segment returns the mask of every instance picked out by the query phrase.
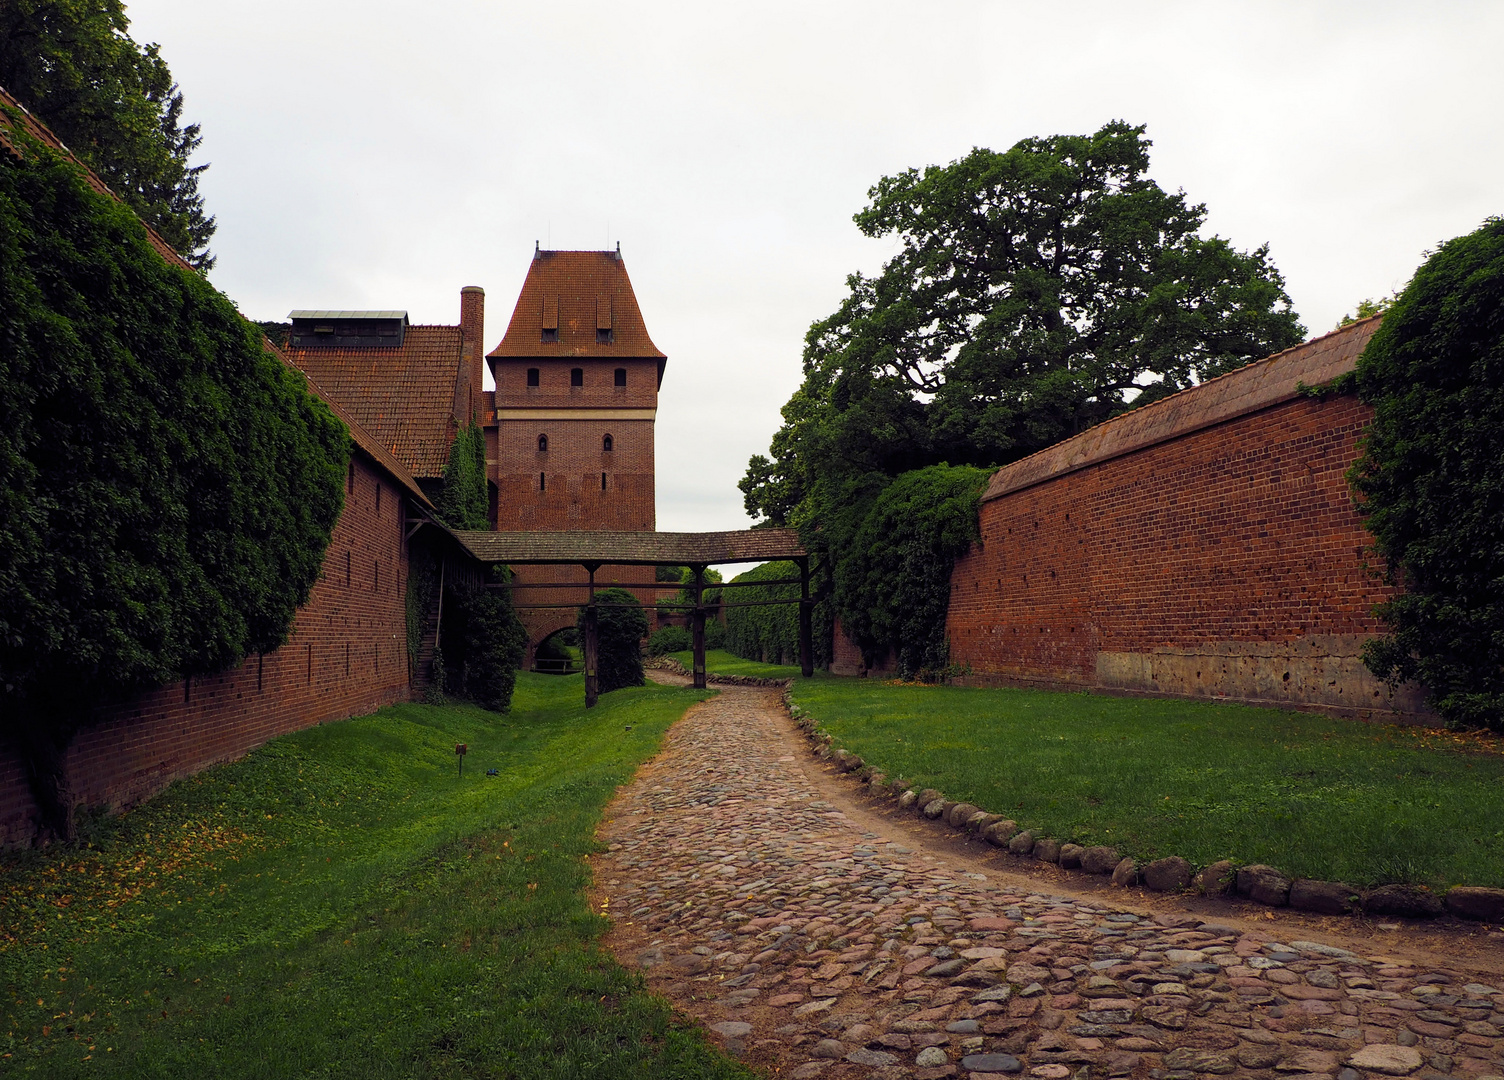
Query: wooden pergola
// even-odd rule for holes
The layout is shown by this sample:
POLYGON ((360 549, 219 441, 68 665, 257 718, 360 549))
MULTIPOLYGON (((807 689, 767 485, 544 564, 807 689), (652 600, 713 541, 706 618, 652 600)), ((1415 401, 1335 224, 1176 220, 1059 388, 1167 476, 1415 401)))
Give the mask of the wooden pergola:
MULTIPOLYGON (((798 603, 799 607, 799 642, 801 675, 813 676, 812 630, 809 556, 794 529, 759 529, 727 532, 689 533, 609 531, 490 532, 465 530, 455 533, 471 554, 481 562, 514 565, 579 565, 587 571, 588 582, 518 582, 489 586, 494 588, 587 589, 586 604, 518 604, 517 608, 584 608, 585 705, 592 708, 598 699, 598 608, 623 605, 597 602, 595 574, 602 565, 687 566, 692 572, 690 617, 693 646, 693 676, 695 688, 706 688, 704 572, 711 565, 788 560, 800 567, 798 579, 716 584, 715 589, 800 584, 799 599, 722 602, 726 608, 798 603)), ((666 583, 655 581, 639 583, 612 583, 612 587, 662 589, 666 583)))

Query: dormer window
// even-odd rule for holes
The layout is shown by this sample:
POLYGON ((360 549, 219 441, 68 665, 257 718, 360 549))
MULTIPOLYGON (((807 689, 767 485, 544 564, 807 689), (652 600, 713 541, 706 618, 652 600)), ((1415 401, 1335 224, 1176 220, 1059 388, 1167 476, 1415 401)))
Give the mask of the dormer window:
POLYGON ((603 452, 612 452, 614 446, 613 437, 609 434, 605 434, 603 438, 603 452))
POLYGON ((571 387, 583 387, 583 368, 572 368, 570 375, 570 383, 571 387))
POLYGON ((539 453, 546 453, 548 450, 548 438, 546 434, 539 434, 537 441, 537 448, 539 453))
POLYGON ((613 340, 613 331, 609 328, 598 328, 596 332, 597 334, 597 344, 611 344, 613 340))
POLYGON ((614 386, 620 388, 625 388, 627 384, 627 369, 623 368, 616 368, 614 372, 614 386))
POLYGON ((541 340, 545 343, 557 343, 559 339, 559 330, 558 295, 544 295, 541 324, 542 336, 541 340))
POLYGON ((526 385, 529 387, 538 387, 540 384, 540 369, 536 368, 528 368, 526 374, 526 385))

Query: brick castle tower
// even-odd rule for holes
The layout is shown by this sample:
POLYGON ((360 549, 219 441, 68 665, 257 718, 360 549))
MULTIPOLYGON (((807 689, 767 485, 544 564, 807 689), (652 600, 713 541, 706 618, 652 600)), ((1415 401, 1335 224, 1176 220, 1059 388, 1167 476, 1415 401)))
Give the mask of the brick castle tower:
POLYGON ((536 251, 503 340, 489 355, 496 387, 492 422, 496 433, 493 474, 497 495, 496 530, 651 530, 655 529, 654 419, 666 358, 650 339, 619 252, 536 251))
MULTIPOLYGON (((501 531, 558 530, 652 531, 656 528, 654 430, 658 393, 667 359, 650 339, 619 251, 536 251, 505 335, 488 356, 496 385, 492 413, 486 418, 488 459, 495 500, 494 528, 501 531)), ((543 637, 575 621, 573 609, 519 611, 529 632, 529 653, 543 637)), ((576 566, 516 567, 517 581, 585 581, 584 572, 576 566)), ((517 603, 583 603, 584 590, 515 590, 517 603)), ((603 566, 596 573, 597 584, 651 581, 652 568, 603 566)), ((654 590, 634 590, 646 606, 655 600, 654 590)))

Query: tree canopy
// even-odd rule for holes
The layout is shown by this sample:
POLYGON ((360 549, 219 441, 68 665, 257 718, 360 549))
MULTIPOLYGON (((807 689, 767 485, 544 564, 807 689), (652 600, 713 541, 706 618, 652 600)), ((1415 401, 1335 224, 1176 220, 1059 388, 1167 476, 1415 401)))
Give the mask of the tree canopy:
POLYGON ((1499 449, 1504 443, 1504 219, 1495 218, 1473 233, 1441 245, 1390 307, 1356 367, 1354 382, 1360 397, 1375 408, 1361 457, 1350 472, 1367 525, 1387 563, 1389 578, 1404 590, 1378 609, 1392 633, 1367 643, 1364 659, 1377 676, 1392 680, 1417 680, 1427 687, 1437 711, 1452 725, 1504 730, 1504 460, 1499 449))
POLYGON ((1025 139, 1003 153, 979 148, 958 161, 881 178, 854 221, 867 237, 892 239, 899 249, 875 277, 853 274, 839 309, 811 326, 805 341, 802 384, 787 403, 768 456, 753 456, 741 485, 748 513, 768 524, 798 526, 809 550, 823 552, 817 625, 837 616, 871 654, 893 649, 902 667, 930 669, 941 663, 947 586, 934 569, 954 560, 951 538, 976 526, 952 519, 963 502, 975 515, 977 483, 961 467, 990 468, 1021 458, 1116 415, 1298 343, 1304 335, 1266 245, 1244 253, 1219 236, 1203 236, 1207 208, 1148 179, 1150 142, 1143 127, 1115 120, 1091 135, 1025 139), (906 487, 892 512, 877 506, 896 476, 946 464, 927 478, 940 485, 934 506, 906 487), (910 512, 935 516, 930 531, 907 536, 908 549, 874 563, 867 548, 884 543, 910 512), (929 591, 921 598, 910 588, 921 579, 929 591))
POLYGON ((1150 142, 1143 129, 1116 120, 1092 135, 1025 139, 1003 153, 979 148, 954 163, 883 177, 854 221, 870 237, 895 239, 901 248, 876 277, 850 276, 848 296, 835 313, 813 324, 806 337, 803 384, 786 406, 770 457, 754 456, 742 484, 749 513, 777 524, 800 524, 844 501, 843 488, 940 462, 988 466, 1018 459, 1109 417, 1298 343, 1304 335, 1266 246, 1242 253, 1223 238, 1201 236, 1207 210, 1147 178, 1150 142))
POLYGON ((155 43, 140 47, 128 34, 129 23, 121 0, 9 0, 0 7, 0 84, 40 118, 144 220, 200 271, 212 268, 215 259, 207 248, 216 227, 214 217, 206 215, 197 185, 207 165, 190 165, 188 161, 201 142, 199 124, 182 125, 183 97, 155 43))
POLYGON ((53 829, 69 829, 60 754, 94 705, 179 678, 226 669, 249 654, 277 649, 320 573, 332 529, 342 510, 349 437, 342 423, 308 392, 304 379, 264 349, 262 335, 199 275, 162 259, 132 211, 88 186, 73 163, 13 130, 23 157, 0 153, 0 633, 0 736, 19 743, 33 765, 33 787, 53 829))

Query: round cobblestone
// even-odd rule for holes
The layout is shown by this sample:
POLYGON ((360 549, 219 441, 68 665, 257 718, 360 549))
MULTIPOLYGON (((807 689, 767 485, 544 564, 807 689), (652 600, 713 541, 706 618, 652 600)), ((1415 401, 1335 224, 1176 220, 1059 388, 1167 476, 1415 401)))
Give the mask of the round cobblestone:
POLYGON ((1369 957, 1315 941, 1283 941, 1272 932, 1206 924, 1190 915, 1143 916, 1121 911, 1109 901, 1051 896, 983 871, 969 871, 855 809, 856 782, 843 778, 853 795, 837 795, 814 762, 773 690, 734 688, 690 710, 666 735, 662 749, 614 799, 598 834, 609 850, 595 859, 595 904, 615 920, 607 942, 625 964, 641 968, 651 987, 728 1040, 747 1062, 796 1078, 904 1078, 973 1075, 1137 1077, 1233 1073, 1256 1078, 1362 1070, 1370 1075, 1421 1075, 1420 1068, 1474 1078, 1504 1074, 1504 980, 1409 965, 1392 956, 1369 957))

